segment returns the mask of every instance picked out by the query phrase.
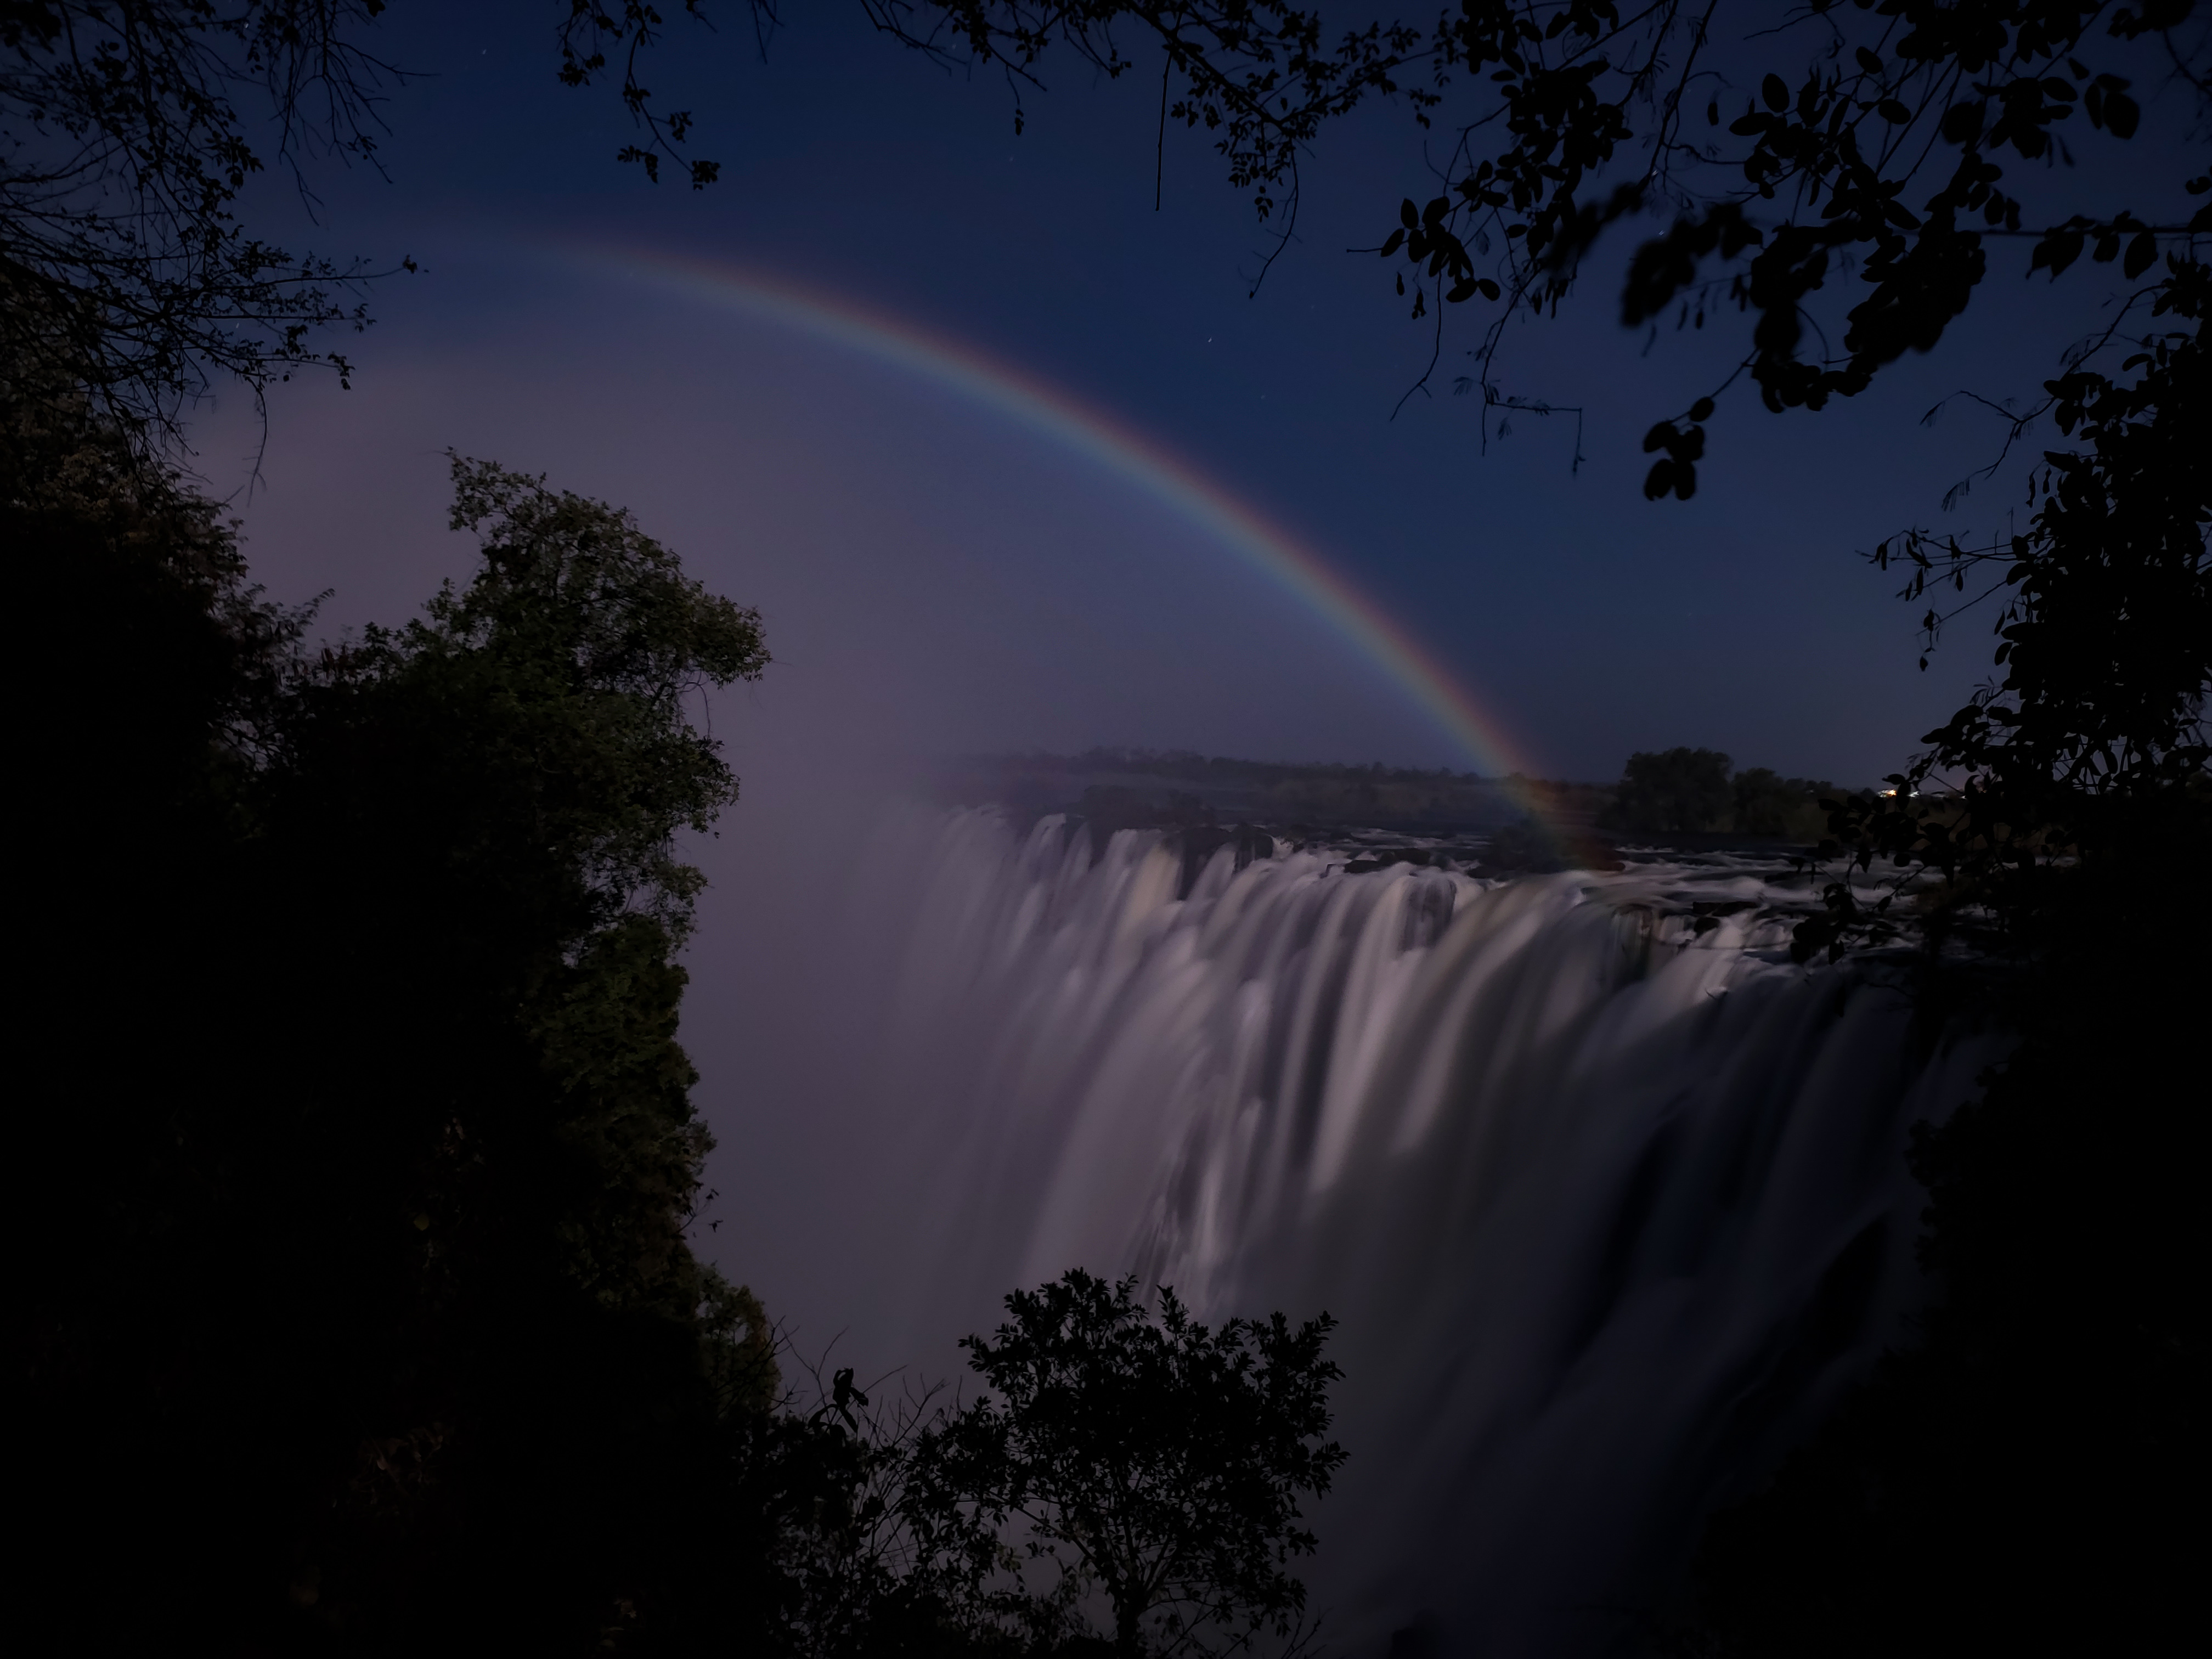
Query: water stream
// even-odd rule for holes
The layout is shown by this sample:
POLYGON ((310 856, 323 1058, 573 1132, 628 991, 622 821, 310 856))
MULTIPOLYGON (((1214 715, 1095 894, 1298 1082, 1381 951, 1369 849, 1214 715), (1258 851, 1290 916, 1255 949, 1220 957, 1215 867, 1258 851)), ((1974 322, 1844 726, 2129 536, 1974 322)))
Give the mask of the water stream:
POLYGON ((991 811, 914 819, 903 832, 920 869, 877 1072, 882 1127, 865 1155, 895 1161, 919 1218, 902 1251, 923 1317, 988 1306, 1000 1291, 1079 1266, 1173 1285, 1203 1314, 1331 1311, 1341 1321, 1339 1436, 1352 1458, 1316 1520, 1324 1549, 1308 1576, 1344 1650, 1543 1655, 1631 1647, 1692 1549, 1705 1510, 1755 1476, 1893 1340, 1918 1289, 1911 1252, 1920 1197, 1902 1163, 1911 1124, 1948 1112, 1996 1053, 1986 1037, 1918 1031, 1899 963, 1874 957, 1808 968, 1788 961, 1788 932, 1810 905, 1808 882, 1776 859, 1653 856, 1621 870, 1492 879, 1408 862, 1351 874, 1346 848, 1243 842, 1194 859, 1163 832, 1123 831, 1098 848, 1081 825, 1048 817, 1024 833, 991 811))

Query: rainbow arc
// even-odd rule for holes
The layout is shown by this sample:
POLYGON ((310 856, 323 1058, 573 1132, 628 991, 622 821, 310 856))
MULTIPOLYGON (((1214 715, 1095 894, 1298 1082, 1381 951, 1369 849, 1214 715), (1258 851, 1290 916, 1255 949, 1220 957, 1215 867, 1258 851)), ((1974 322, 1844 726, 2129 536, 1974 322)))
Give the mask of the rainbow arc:
MULTIPOLYGON (((1376 667, 1458 745, 1477 770, 1504 780, 1529 773, 1502 726, 1407 629, 1299 537, 1125 421, 974 345, 847 297, 823 294, 756 270, 678 255, 567 249, 574 262, 805 335, 877 362, 888 364, 1062 444, 1167 508, 1293 596, 1376 667)), ((1516 792, 1531 815, 1558 829, 1540 795, 1516 792)))

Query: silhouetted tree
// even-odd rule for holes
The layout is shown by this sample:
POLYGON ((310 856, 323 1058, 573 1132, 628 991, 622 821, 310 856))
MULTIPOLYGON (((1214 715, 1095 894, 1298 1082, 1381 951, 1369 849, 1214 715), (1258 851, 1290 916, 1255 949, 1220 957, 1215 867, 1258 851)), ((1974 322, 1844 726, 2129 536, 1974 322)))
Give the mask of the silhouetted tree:
POLYGON ((1838 799, 1844 793, 1832 784, 1783 776, 1766 768, 1748 768, 1732 778, 1732 828, 1739 834, 1772 836, 1812 844, 1822 838, 1827 829, 1827 813, 1819 804, 1822 799, 1838 799))
MULTIPOLYGON (((1416 320, 1436 313, 1439 354, 1444 310, 1474 300, 1493 307, 1459 390, 1480 390, 1485 405, 1549 410, 1502 387, 1498 363, 1516 312, 1558 313, 1597 239, 1611 226, 1658 211, 1673 222, 1638 246, 1621 291, 1620 321, 1635 328, 1741 313, 1751 319, 1749 349, 1705 396, 1646 434, 1647 495, 1690 496, 1717 400, 1740 377, 1777 413, 1858 394, 1903 355, 1933 348, 1987 276, 1986 239, 2021 234, 2051 185, 2039 175, 2082 123, 2112 142, 2133 139, 2143 119, 2130 76, 2166 74, 2207 91, 2203 43, 2184 38, 2191 0, 2112 7, 2072 0, 2001 0, 1963 9, 1938 0, 1816 4, 1788 16, 1668 1, 1626 13, 1607 0, 1571 0, 1532 9, 1504 0, 1464 0, 1428 24, 1322 15, 1277 0, 1158 5, 1144 0, 862 0, 880 29, 933 58, 1000 71, 1015 88, 1036 88, 1054 47, 1108 77, 1159 67, 1163 123, 1206 130, 1235 185, 1287 243, 1296 224, 1300 156, 1367 100, 1401 100, 1422 130, 1449 140, 1430 165, 1448 187, 1424 205, 1405 198, 1378 246, 1416 320), (1832 319, 1820 313, 1831 278, 1856 276, 1859 301, 1832 319)), ((2148 219, 2127 198, 2049 224, 2031 265, 2060 273, 2087 250, 2136 280, 2212 226, 2167 199, 2148 219)), ((2182 181, 2127 177, 2121 191, 2160 197, 2182 181)))
MULTIPOLYGON (((1995 659, 2003 674, 1923 740, 1929 747, 1892 781, 1895 793, 1840 813, 1834 825, 1841 844, 1863 868, 1881 855, 1941 872, 1960 896, 2026 920, 2081 858, 2126 857, 2136 842, 2166 852, 2181 823, 2200 826, 2209 758, 2204 696, 2212 684, 2212 447, 2201 440, 2212 422, 2212 372, 2200 330, 2212 298, 2212 265, 2176 260, 2152 307, 2171 323, 2129 362, 2132 382, 2078 368, 2051 384, 2059 426, 2086 447, 2045 452, 2031 484, 2039 507, 2025 532, 1996 546, 1972 548, 1914 532, 1876 550, 1909 569, 1908 597, 1975 581, 2003 598, 1995 659), (1924 787, 1947 780, 1959 784, 1955 801, 1933 814, 1917 802, 1924 787)), ((1881 915, 1863 915, 1845 884, 1828 889, 1829 915, 1802 929, 1806 952, 1887 929, 1881 915)), ((1948 619, 1932 606, 1923 619, 1931 643, 1948 619)))
MULTIPOLYGON (((1832 848, 1872 872, 1883 857, 1944 878, 1923 907, 1923 922, 1977 921, 2008 971, 1996 1008, 2020 1043, 1978 1099, 1917 1140, 1913 1168, 1931 1192, 1922 1252, 1942 1293, 1919 1334, 1757 1500, 1717 1523, 1699 1567, 1706 1627, 1723 1654, 1908 1654, 2157 1646, 2188 1617, 2189 1547, 2170 1516, 2212 1474, 2199 1402, 2212 1388, 2212 1351, 2200 1265, 2212 1251, 2203 1202, 2185 1175, 2201 1161, 2193 1076, 2206 975, 2200 941, 2212 925, 2198 869, 2212 843, 2203 696, 2212 679, 2211 404, 2201 331, 2209 285, 2202 262, 2171 258, 2152 310, 2167 321, 2116 377, 2077 368, 2051 384, 2060 426, 2082 447, 2043 453, 2030 526, 2001 548, 1973 549, 1912 534, 1881 550, 1906 562, 1909 593, 1984 579, 2002 594, 1997 679, 1935 732, 1887 796, 1838 804, 1832 848), (1948 779, 1958 792, 1930 802, 1922 787, 1948 779)), ((1890 896, 1868 907, 1840 880, 1796 943, 1802 957, 1898 933, 1890 896)))
POLYGON ((1683 747, 1665 751, 1633 753, 1626 763, 1613 811, 1600 821, 1607 826, 1642 830, 1705 832, 1728 828, 1734 798, 1729 786, 1730 757, 1718 751, 1683 747))
POLYGON ((313 343, 320 330, 367 323, 354 290, 372 274, 365 264, 294 255, 252 235, 235 215, 240 191, 270 163, 295 169, 319 155, 374 164, 380 88, 394 73, 359 43, 384 0, 243 0, 221 6, 189 0, 22 0, 0 9, 0 324, 9 355, 63 352, 104 414, 140 435, 164 436, 181 406, 218 378, 237 378, 256 391, 301 365, 324 363, 345 377, 348 361, 313 343), (266 147, 250 136, 258 129, 273 134, 266 147))
POLYGON ((27 846, 43 875, 21 907, 21 939, 37 970, 18 1006, 39 1051, 17 1092, 22 1251, 10 1382, 39 1431, 15 1466, 25 1567, 42 1586, 17 1626, 40 1651, 169 1651, 227 1632, 242 1646, 584 1650, 618 1627, 649 1645, 725 1620, 714 1599, 773 1611, 758 1469, 775 1373, 760 1304, 696 1261, 684 1241, 708 1145, 674 1033, 694 873, 670 854, 675 829, 708 822, 736 785, 694 714, 693 692, 762 670, 758 618, 704 592, 624 515, 484 465, 456 462, 457 522, 479 531, 485 562, 413 623, 311 655, 301 644, 308 619, 261 600, 219 515, 65 391, 36 392, 37 364, 4 377, 0 515, 25 629, 19 659, 27 846))
POLYGON ((1041 1595, 1022 1583, 981 1595, 975 1604, 1034 1643, 1054 1647, 1090 1636, 1085 1599, 1103 1595, 1115 1651, 1166 1655, 1237 1651, 1265 1635, 1295 1642, 1304 1627, 1305 1589, 1288 1567, 1316 1541, 1301 1523, 1300 1498, 1322 1495, 1346 1454, 1328 1441, 1328 1386, 1341 1374, 1322 1353, 1333 1322, 1326 1315, 1292 1329, 1279 1313, 1265 1322, 1231 1319, 1215 1329, 1194 1322, 1171 1291, 1162 1289, 1156 1314, 1137 1299, 1134 1278, 1112 1285, 1076 1270, 1054 1283, 1006 1297, 1010 1319, 993 1336, 963 1340, 990 1392, 929 1432, 917 1445, 912 1511, 937 1550, 965 1561, 970 1583, 984 1585, 1013 1547, 1030 1573, 1047 1572, 1041 1595))

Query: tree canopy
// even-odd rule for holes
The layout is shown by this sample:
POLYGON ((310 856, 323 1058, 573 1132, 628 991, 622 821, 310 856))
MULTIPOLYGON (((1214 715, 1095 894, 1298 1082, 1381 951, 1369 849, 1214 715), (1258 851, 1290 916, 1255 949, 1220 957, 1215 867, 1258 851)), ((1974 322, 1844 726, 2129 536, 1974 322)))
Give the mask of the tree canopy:
POLYGON ((1159 1290, 1157 1314, 1139 1299, 1134 1278, 1111 1284, 1080 1271, 1006 1299, 1010 1317, 993 1336, 963 1339, 988 1392, 919 1443, 914 1510, 929 1538, 973 1540, 968 1557, 980 1569, 1009 1540, 1048 1576, 1042 1592, 1002 1590, 984 1602, 1052 1645, 1089 1632, 1084 1601, 1103 1593, 1115 1651, 1167 1656, 1240 1651, 1263 1636, 1294 1642, 1304 1633, 1305 1589, 1289 1565, 1315 1548, 1299 1501, 1324 1495, 1346 1453, 1328 1441, 1328 1388, 1341 1373, 1322 1353, 1333 1322, 1326 1314, 1293 1329, 1279 1312, 1266 1322, 1232 1318, 1214 1328, 1195 1322, 1170 1289, 1159 1290))
POLYGON ((708 1144, 674 1028, 685 974, 674 958, 698 878, 670 854, 676 830, 707 821, 735 789, 691 694, 765 666, 757 617, 705 591, 624 514, 484 464, 455 461, 456 520, 483 536, 483 565, 409 625, 310 650, 312 617, 265 603, 218 513, 68 395, 26 395, 22 372, 9 378, 0 513, 27 629, 22 659, 32 847, 45 874, 24 915, 36 975, 23 1011, 43 1049, 15 1152, 33 1182, 18 1222, 36 1245, 18 1319, 16 1390, 43 1425, 21 1472, 44 1589, 26 1638, 58 1650, 143 1650, 220 1628, 252 1643, 466 1647, 495 1626, 555 1647, 627 1604, 673 1630, 702 1616, 691 1561, 732 1536, 714 1499, 744 1476, 744 1447, 778 1388, 765 1314, 694 1255, 686 1239, 708 1144))
POLYGON ((367 264, 293 254, 254 235, 237 215, 240 192, 271 164, 295 171, 328 156, 375 162, 379 89, 396 74, 362 43, 386 0, 20 0, 0 9, 0 319, 9 357, 64 356, 106 415, 158 441, 172 435, 182 407, 220 380, 239 379, 257 392, 299 365, 324 363, 345 377, 350 362, 318 343, 323 330, 367 325, 361 287, 374 273, 367 264), (266 117, 275 127, 273 147, 249 137, 266 117))
POLYGON ((1826 834, 1828 816, 1819 802, 1844 793, 1831 784, 1783 776, 1771 769, 1756 767, 1733 773, 1730 756, 1710 749, 1680 747, 1664 751, 1638 751, 1629 756, 1612 799, 1598 817, 1601 828, 1659 833, 1722 834, 1784 839, 1811 846, 1826 834))

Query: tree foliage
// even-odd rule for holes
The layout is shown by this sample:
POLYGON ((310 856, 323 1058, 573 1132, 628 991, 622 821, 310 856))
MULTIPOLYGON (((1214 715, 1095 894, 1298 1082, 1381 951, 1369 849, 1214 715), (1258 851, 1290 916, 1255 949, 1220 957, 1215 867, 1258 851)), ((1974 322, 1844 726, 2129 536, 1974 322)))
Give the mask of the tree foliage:
MULTIPOLYGON (((142 444, 170 447, 189 405, 219 383, 240 380, 255 394, 301 368, 325 368, 349 384, 352 360, 323 343, 331 329, 364 331, 371 321, 364 295, 376 277, 416 268, 404 256, 386 265, 290 252, 257 235, 241 216, 242 198, 266 173, 285 173, 312 207, 317 163, 380 167, 381 106, 410 73, 379 55, 370 44, 388 0, 9 0, 0 13, 0 348, 64 362, 104 414, 142 444)), ((662 15, 643 0, 552 0, 548 9, 559 82, 583 88, 611 76, 642 139, 617 153, 654 179, 690 131, 689 112, 659 113, 638 76, 639 55, 663 38, 662 15)), ((683 163, 696 188, 716 178, 714 162, 683 163)), ((772 6, 754 7, 763 27, 773 27, 772 6)), ((702 0, 684 0, 686 15, 702 17, 702 0)))
POLYGON ((1822 797, 1840 794, 1833 785, 1784 777, 1767 768, 1750 768, 1732 775, 1730 757, 1712 750, 1682 747, 1665 751, 1632 753, 1611 801, 1599 817, 1600 827, 1656 833, 1730 834, 1792 839, 1810 844, 1826 832, 1828 815, 1817 805, 1822 797))
POLYGON ((356 290, 373 274, 365 264, 293 254, 253 235, 237 216, 240 193, 271 164, 294 171, 322 156, 374 165, 380 88, 394 76, 356 37, 385 9, 382 0, 21 0, 0 9, 0 322, 8 353, 66 361, 108 417, 166 436, 182 406, 219 379, 238 378, 254 390, 310 363, 350 374, 349 359, 314 343, 322 329, 368 324, 356 290), (272 119, 274 143, 256 143, 257 116, 272 119))
POLYGON ((685 1242, 708 1145, 674 1027, 684 975, 674 959, 697 878, 670 856, 672 832, 707 820, 735 788, 690 694, 762 670, 758 618, 705 592, 624 515, 484 465, 456 462, 459 519, 483 534, 485 564, 411 624, 310 651, 307 617, 260 598, 219 514, 64 391, 29 396, 27 370, 9 376, 0 512, 29 635, 22 663, 32 848, 45 873, 24 918, 35 975, 22 1014, 41 1044, 17 1155, 42 1176, 18 1207, 28 1253, 11 1381, 42 1429, 19 1474, 43 1591, 26 1627, 42 1650, 160 1650, 222 1629, 248 1644, 438 1651, 500 1639, 559 1652, 633 1622, 667 1637, 710 1618, 702 1554, 765 1561, 749 1503, 776 1373, 759 1303, 698 1261, 685 1242))
MULTIPOLYGON (((2066 890, 2067 872, 2081 860, 2168 856, 2187 825, 2201 827, 2209 759, 2204 700, 2212 678, 2212 460, 2202 439, 2212 406, 2203 332, 2212 265, 2174 258, 2148 309, 2166 322, 2114 375, 2081 367, 2047 383, 2047 409, 2082 448, 2044 451, 2029 485, 2037 510, 2024 532, 1976 546, 1913 531, 1877 548, 1878 561, 1905 565, 1906 598, 1978 588, 1960 607, 1997 598, 1996 665, 2003 672, 1939 728, 1883 798, 1838 805, 1829 849, 1870 869, 1877 857, 1941 872, 1956 900, 2021 922, 2025 949, 2045 894, 2066 890), (1931 811, 1924 793, 1945 787, 1942 810, 1931 811)), ((1839 881, 1827 888, 1828 913, 1800 929, 1800 955, 1894 933, 1886 899, 1871 912, 1839 881)), ((1931 644, 1952 615, 1931 605, 1923 622, 1931 644)))
POLYGON ((1995 1010, 2018 1038, 2010 1057, 1947 1122, 1917 1131, 1911 1165, 1929 1194, 1921 1247, 1932 1302, 1865 1388, 1759 1492, 1720 1516, 1705 1542, 1696 1576, 1703 1648, 1717 1658, 2157 1650, 2191 1614, 2196 1536, 2172 1517, 2212 1475, 2202 1402, 2212 1388, 2212 1348, 2202 1267, 2212 1249, 2201 1191, 2203 950, 2212 913, 2200 870, 2209 840, 2202 794, 2193 807, 2170 801, 2087 854, 2045 866, 1996 911, 2008 943, 1995 1010))
POLYGON ((1708 749, 1678 748, 1666 751, 1632 753, 1626 763, 1613 811, 1607 822, 1626 829, 1661 831, 1711 831, 1727 828, 1731 812, 1730 757, 1708 749))
POLYGON ((1133 1278, 1111 1284, 1076 1270, 1054 1283, 1006 1297, 1010 1319, 994 1335, 963 1340, 989 1392, 918 1443, 912 1509, 925 1537, 966 1566, 970 1582, 982 1583, 1011 1542, 1044 1587, 988 1589, 979 1603, 1031 1640, 1058 1645, 1090 1632, 1084 1602, 1095 1591, 1106 1601, 1115 1651, 1167 1655, 1241 1651, 1265 1636, 1294 1641, 1302 1631, 1306 1592, 1289 1565, 1316 1543, 1302 1522, 1301 1498, 1323 1495, 1346 1454, 1327 1434, 1328 1385, 1341 1374, 1322 1353, 1333 1322, 1326 1315, 1292 1329, 1279 1312, 1265 1322, 1231 1318, 1215 1329, 1195 1322, 1170 1290, 1161 1289, 1157 1315, 1139 1301, 1133 1278))
POLYGON ((1708 421, 1726 384, 1746 377, 1776 413, 1857 394, 1901 356, 1933 348, 1984 279, 1988 239, 2039 233, 2031 267, 2062 272, 2087 248, 2133 280, 2212 227, 2206 210, 2165 220, 2136 204, 2036 224, 2037 173, 2081 127, 2124 143, 2142 125, 2131 75, 2179 68, 2203 90, 2206 70, 2177 33, 2191 19, 2190 0, 2115 6, 2076 0, 1999 0, 1963 8, 1933 0, 1816 3, 1773 26, 1769 9, 1663 3, 1626 12, 1605 0, 1524 7, 1503 0, 1462 0, 1429 27, 1383 20, 1327 26, 1320 13, 1279 3, 1160 5, 1127 0, 918 0, 870 7, 878 26, 910 45, 1033 81, 1053 44, 1112 76, 1157 54, 1175 117, 1212 131, 1232 183, 1250 191, 1263 219, 1296 199, 1300 153, 1368 98, 1402 99, 1420 126, 1451 141, 1435 168, 1443 189, 1422 204, 1407 197, 1385 224, 1378 247, 1418 319, 1454 307, 1478 298, 1493 307, 1461 390, 1480 390, 1486 404, 1528 404, 1503 388, 1498 360, 1515 312, 1557 312, 1577 284, 1585 256, 1608 226, 1659 212, 1671 222, 1637 247, 1620 292, 1620 319, 1640 327, 1678 309, 1678 326, 1733 307, 1750 319, 1748 348, 1720 384, 1646 434, 1650 495, 1694 494, 1708 421), (1818 308, 1833 280, 1856 276, 1859 298, 1831 321, 1818 308))

